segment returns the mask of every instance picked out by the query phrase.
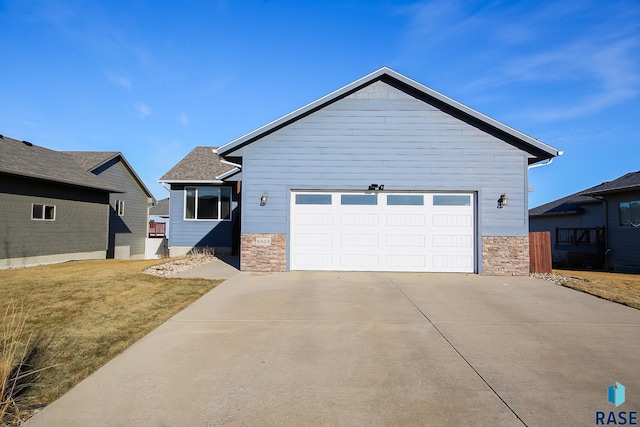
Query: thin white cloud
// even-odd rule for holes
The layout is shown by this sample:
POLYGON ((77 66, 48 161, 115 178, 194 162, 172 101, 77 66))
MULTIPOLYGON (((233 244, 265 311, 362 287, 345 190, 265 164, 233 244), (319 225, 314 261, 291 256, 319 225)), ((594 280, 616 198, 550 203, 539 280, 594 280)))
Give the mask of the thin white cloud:
POLYGON ((180 122, 183 126, 187 126, 189 122, 187 114, 184 112, 183 112, 179 114, 178 118, 180 122))
POLYGON ((548 100, 556 103, 554 108, 526 107, 532 105, 536 97, 520 96, 521 108, 529 119, 542 121, 575 118, 593 114, 627 101, 640 95, 640 7, 634 2, 617 2, 605 8, 594 2, 582 3, 569 0, 534 6, 515 3, 490 3, 480 7, 457 0, 449 2, 428 1, 415 4, 400 11, 408 17, 404 43, 410 49, 404 53, 424 63, 450 64, 455 67, 451 72, 460 74, 467 64, 473 68, 468 70, 469 83, 460 87, 459 91, 471 93, 475 99, 502 99, 506 102, 513 102, 515 94, 536 92, 540 94, 549 93, 548 100))
POLYGON ((131 79, 127 76, 123 74, 119 74, 108 70, 105 73, 106 78, 112 83, 117 86, 127 89, 131 89, 132 85, 131 79))
POLYGON ((137 102, 134 106, 140 117, 143 118, 147 117, 151 115, 153 111, 152 110, 148 105, 142 102, 137 102))

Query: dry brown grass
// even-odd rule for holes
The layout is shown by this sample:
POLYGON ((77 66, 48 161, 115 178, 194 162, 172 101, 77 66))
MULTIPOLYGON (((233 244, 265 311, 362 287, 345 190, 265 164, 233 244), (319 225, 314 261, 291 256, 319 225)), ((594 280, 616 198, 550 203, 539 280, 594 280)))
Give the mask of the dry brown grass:
POLYGON ((588 280, 587 282, 569 283, 564 283, 563 286, 578 290, 612 301, 627 305, 635 308, 640 309, 640 274, 628 274, 609 272, 585 271, 563 270, 554 270, 554 273, 566 276, 574 277, 588 280))
POLYGON ((4 310, 8 300, 23 305, 29 314, 26 324, 27 331, 42 332, 51 339, 47 352, 45 363, 54 367, 43 372, 39 387, 30 391, 31 403, 49 403, 172 316, 221 282, 202 279, 186 279, 164 278, 141 273, 146 267, 163 262, 158 260, 133 261, 111 260, 69 262, 61 264, 0 271, 0 310, 4 310))

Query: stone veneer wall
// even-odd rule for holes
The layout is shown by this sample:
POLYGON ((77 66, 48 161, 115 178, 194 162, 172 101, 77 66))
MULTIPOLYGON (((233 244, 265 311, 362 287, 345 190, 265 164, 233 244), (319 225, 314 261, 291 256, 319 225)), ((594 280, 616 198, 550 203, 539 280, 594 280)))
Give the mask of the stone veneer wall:
POLYGON ((243 234, 241 236, 241 244, 240 269, 243 271, 256 271, 273 272, 286 271, 286 234, 243 234), (270 245, 266 245, 264 239, 270 239, 270 245))
POLYGON ((482 239, 482 245, 483 275, 529 275, 529 244, 528 237, 502 236, 484 236, 482 239))

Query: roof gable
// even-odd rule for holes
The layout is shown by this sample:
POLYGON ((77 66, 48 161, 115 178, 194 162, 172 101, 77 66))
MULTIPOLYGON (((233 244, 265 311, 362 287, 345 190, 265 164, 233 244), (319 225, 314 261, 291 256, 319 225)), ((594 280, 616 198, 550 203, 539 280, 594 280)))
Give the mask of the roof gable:
POLYGON ((223 177, 229 175, 230 172, 238 168, 237 166, 224 161, 218 154, 215 147, 205 146, 196 147, 158 180, 166 183, 189 182, 199 182, 218 183, 222 182, 223 177))
POLYGON ((217 152, 225 156, 232 156, 241 148, 324 107, 379 81, 392 85, 408 95, 433 105, 451 115, 467 122, 529 153, 530 157, 529 163, 533 163, 558 156, 558 150, 462 104, 434 90, 412 80, 386 67, 384 67, 321 98, 263 126, 220 147, 217 152))
POLYGON ((110 192, 123 192, 99 177, 87 171, 76 163, 71 156, 60 152, 44 148, 25 141, 21 141, 4 136, 0 136, 0 172, 20 176, 49 181, 75 186, 95 189, 110 192))
POLYGON ((151 192, 121 152, 81 151, 65 151, 64 153, 70 156, 82 167, 88 171, 97 174, 96 170, 102 166, 115 159, 119 159, 124 165, 134 179, 149 198, 155 199, 151 192))

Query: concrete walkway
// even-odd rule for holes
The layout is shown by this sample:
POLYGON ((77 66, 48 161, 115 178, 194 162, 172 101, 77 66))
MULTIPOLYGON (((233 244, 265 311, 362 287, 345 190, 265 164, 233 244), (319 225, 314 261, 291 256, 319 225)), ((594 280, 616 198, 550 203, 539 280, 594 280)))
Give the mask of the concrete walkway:
POLYGON ((640 311, 531 278, 508 278, 450 274, 297 272, 281 273, 241 273, 233 276, 119 356, 34 417, 28 426, 440 426, 506 426, 595 425, 596 411, 640 411, 640 311), (607 402, 607 387, 617 381, 626 386, 627 402, 617 408, 607 402))

